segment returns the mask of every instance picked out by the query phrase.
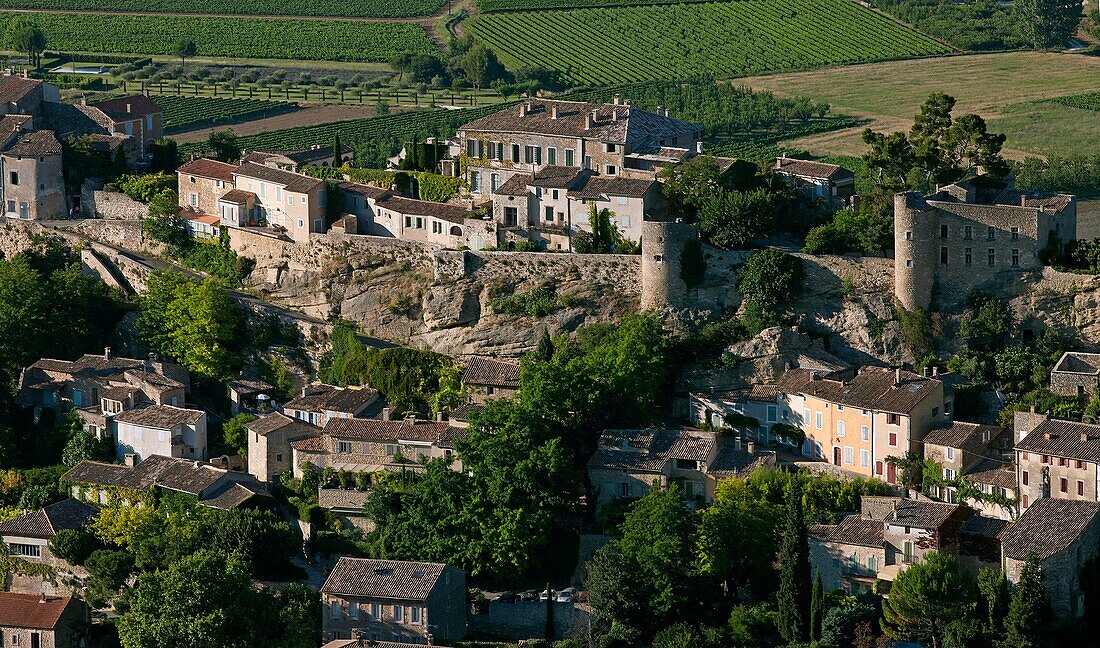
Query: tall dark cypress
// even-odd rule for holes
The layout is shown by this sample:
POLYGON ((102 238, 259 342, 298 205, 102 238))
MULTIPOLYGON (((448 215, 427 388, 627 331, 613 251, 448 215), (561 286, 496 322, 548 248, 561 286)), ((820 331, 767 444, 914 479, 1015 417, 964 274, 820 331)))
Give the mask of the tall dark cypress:
POLYGON ((806 643, 809 639, 809 626, 812 583, 807 534, 802 503, 802 490, 798 477, 793 477, 787 505, 787 512, 779 555, 780 569, 780 586, 777 595, 780 634, 789 643, 806 643))
POLYGON ((810 633, 812 641, 820 641, 821 637, 823 618, 826 611, 825 600, 820 570, 814 580, 811 602, 810 615, 810 633))

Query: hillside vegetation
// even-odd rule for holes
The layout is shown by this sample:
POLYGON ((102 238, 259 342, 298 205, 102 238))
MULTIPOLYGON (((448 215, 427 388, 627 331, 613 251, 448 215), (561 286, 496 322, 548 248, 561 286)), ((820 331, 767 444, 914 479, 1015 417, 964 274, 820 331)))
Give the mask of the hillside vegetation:
POLYGON ((679 79, 706 76, 725 77, 836 64, 911 57, 949 52, 950 48, 847 0, 745 0, 702 4, 677 4, 519 13, 482 14, 469 21, 469 31, 494 49, 504 63, 514 69, 535 66, 559 70, 570 80, 579 84, 603 84, 654 79, 679 79))

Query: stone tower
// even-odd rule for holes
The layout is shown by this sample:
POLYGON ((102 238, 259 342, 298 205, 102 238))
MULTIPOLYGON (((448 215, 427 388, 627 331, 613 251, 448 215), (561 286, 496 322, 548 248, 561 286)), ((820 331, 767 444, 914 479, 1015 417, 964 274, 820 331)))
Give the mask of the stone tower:
POLYGON ((931 305, 933 284, 938 262, 936 256, 934 231, 937 220, 934 216, 935 209, 926 203, 922 195, 916 192, 896 193, 894 200, 895 260, 894 292, 898 301, 907 310, 926 309, 931 305))
POLYGON ((672 221, 647 221, 643 223, 641 240, 642 246, 642 261, 641 265, 642 279, 641 306, 642 310, 680 309, 686 306, 687 288, 681 276, 681 254, 686 243, 698 237, 697 227, 682 220, 672 221))

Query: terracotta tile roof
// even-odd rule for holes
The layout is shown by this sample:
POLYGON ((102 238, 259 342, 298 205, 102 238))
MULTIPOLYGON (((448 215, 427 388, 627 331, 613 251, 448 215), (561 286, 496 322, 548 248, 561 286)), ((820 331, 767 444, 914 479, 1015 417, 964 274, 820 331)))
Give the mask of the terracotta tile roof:
POLYGON ((128 378, 135 381, 149 384, 149 385, 166 389, 183 388, 184 384, 178 380, 167 375, 142 369, 126 369, 124 375, 128 378))
POLYGON ((1016 560, 1024 560, 1030 552, 1035 552, 1042 560, 1067 549, 1095 520, 1100 510, 1100 503, 1095 502, 1047 498, 1042 498, 1035 501, 1024 512, 1002 535, 1002 545, 1006 556, 1016 560))
POLYGON ((593 139, 608 142, 630 143, 649 140, 659 142, 666 139, 702 132, 703 127, 653 113, 631 106, 539 99, 516 105, 466 124, 459 130, 466 131, 538 134, 593 139), (595 111, 596 118, 590 128, 586 128, 586 120, 595 111), (557 119, 553 118, 553 108, 557 108, 557 119), (520 115, 521 107, 525 108, 525 114, 520 115))
POLYGON ((298 193, 307 193, 325 182, 324 181, 300 174, 282 170, 259 164, 247 162, 237 168, 234 172, 234 176, 240 176, 257 179, 282 185, 288 191, 298 193))
POLYGON ((530 174, 519 173, 514 175, 510 178, 494 192, 496 195, 513 196, 521 196, 526 194, 530 183, 533 178, 530 174))
POLYGON ((392 195, 390 190, 384 189, 366 184, 354 182, 349 182, 345 181, 337 184, 342 190, 359 194, 371 199, 380 199, 392 195))
POLYGON ((969 481, 980 484, 990 485, 996 488, 1014 490, 1018 488, 1016 471, 1011 464, 990 458, 984 458, 963 474, 969 481))
POLYGON ((348 387, 344 388, 325 384, 316 384, 304 388, 303 393, 284 405, 284 409, 288 409, 319 412, 324 411, 332 411, 351 414, 357 414, 373 401, 378 398, 379 392, 368 387, 348 387))
POLYGON ((884 526, 882 521, 873 519, 857 514, 850 514, 841 518, 837 525, 816 525, 810 528, 810 535, 824 542, 881 548, 884 541, 884 526))
POLYGON ((255 201, 256 193, 240 189, 233 189, 223 194, 219 199, 219 201, 237 205, 245 205, 251 200, 255 201))
MULTIPOLYGON (((337 639, 324 644, 321 648, 367 648, 360 639, 337 639)), ((369 648, 424 648, 424 644, 417 644, 401 642, 381 641, 373 641, 369 644, 369 648)))
POLYGON ((546 166, 536 172, 528 182, 529 185, 545 188, 551 188, 566 189, 571 188, 593 175, 592 171, 577 167, 555 166, 546 166))
POLYGON ((905 499, 901 499, 894 510, 885 518, 887 523, 896 526, 906 526, 927 529, 937 529, 961 508, 957 505, 939 502, 905 499))
POLYGON ((84 525, 98 511, 95 506, 70 498, 0 523, 0 536, 14 536, 45 539, 51 538, 59 531, 65 529, 76 529, 84 525))
POLYGON ((42 595, 5 592, 0 592, 0 627, 9 628, 20 628, 50 630, 56 627, 61 617, 70 604, 71 597, 47 597, 43 600, 42 595))
POLYGON ((661 473, 670 460, 679 459, 707 462, 714 447, 713 438, 700 437, 690 434, 685 430, 655 429, 619 429, 604 431, 600 436, 598 449, 588 462, 588 468, 609 469, 625 469, 661 473))
POLYGON ((453 408, 449 413, 449 419, 455 421, 468 422, 472 416, 485 410, 484 406, 478 404, 468 403, 461 403, 453 408))
POLYGON ((946 427, 935 429, 927 433, 923 442, 927 445, 935 445, 959 449, 964 452, 981 455, 986 451, 988 445, 996 440, 1007 431, 998 426, 957 421, 953 421, 951 425, 946 427))
POLYGON ((198 158, 187 162, 180 166, 177 170, 178 173, 197 176, 230 182, 233 182, 233 173, 238 167, 235 165, 208 158, 198 158))
POLYGON ((569 197, 585 200, 592 200, 607 196, 642 197, 652 188, 656 185, 656 181, 618 177, 591 177, 579 189, 569 191, 569 197))
MULTIPOLYGON (((279 153, 296 164, 301 165, 324 160, 332 160, 334 156, 333 146, 320 146, 312 148, 279 153)), ((353 149, 348 145, 341 145, 341 155, 353 152, 353 149)))
MULTIPOLYGON (((901 371, 901 383, 895 384, 895 371, 887 368, 868 366, 859 371, 850 381, 843 381, 824 378, 807 380, 800 388, 793 384, 794 391, 844 405, 870 410, 907 414, 943 386, 939 380, 923 377, 910 372, 901 371)), ((778 380, 782 390, 788 393, 784 386, 786 374, 778 380)))
POLYGON ((348 418, 336 418, 328 420, 323 433, 334 438, 345 440, 357 440, 381 442, 402 440, 428 442, 437 442, 449 434, 450 427, 447 422, 440 422, 419 420, 411 421, 407 419, 387 421, 376 419, 348 418))
POLYGON ((35 157, 61 155, 62 151, 61 144, 52 131, 40 130, 20 134, 14 141, 4 148, 3 153, 10 156, 35 157))
POLYGON ((184 424, 195 425, 207 415, 203 411, 166 405, 150 405, 143 407, 124 411, 114 416, 114 421, 158 429, 170 429, 178 425, 184 424))
POLYGON ((426 601, 447 565, 437 563, 366 559, 342 557, 328 577, 321 589, 323 593, 340 596, 350 596, 418 601, 426 601))
POLYGON ((836 181, 853 178, 854 174, 850 171, 838 165, 819 162, 781 157, 777 161, 776 172, 810 178, 836 181))
POLYGON ((888 496, 879 496, 863 495, 860 501, 860 510, 861 514, 876 520, 884 520, 891 515, 895 507, 902 499, 898 497, 888 496))
POLYGON ((391 194, 387 194, 377 200, 378 206, 388 209, 403 215, 412 215, 433 217, 457 224, 463 224, 466 219, 473 217, 473 212, 464 206, 460 205, 411 199, 391 194))
POLYGON ((137 118, 141 116, 163 113, 163 109, 153 100, 147 96, 138 94, 96 102, 90 105, 115 118, 124 120, 137 118))
POLYGON ((114 387, 103 390, 100 394, 101 398, 122 402, 126 400, 130 397, 136 396, 141 391, 136 388, 132 387, 114 387))
POLYGON ((11 103, 16 103, 24 98, 33 91, 42 85, 42 81, 35 79, 25 79, 19 76, 9 75, 4 75, 0 77, 0 103, 6 104, 11 103))
POLYGON ((1016 444, 1016 449, 1035 453, 1092 462, 1100 462, 1100 425, 1093 425, 1057 419, 1047 419, 1041 423, 1022 440, 1016 444))
POLYGON ((520 364, 507 363, 480 357, 471 357, 466 359, 462 375, 462 382, 471 385, 486 385, 518 389, 520 385, 520 364))
POLYGON ((1065 352, 1056 364, 1052 371, 1060 373, 1076 373, 1090 375, 1100 375, 1100 354, 1093 353, 1071 352, 1065 352))
POLYGON ((315 436, 307 436, 290 442, 291 447, 296 450, 309 453, 318 453, 325 452, 327 448, 322 437, 319 435, 315 436))
MULTIPOLYGON (((292 419, 279 412, 272 412, 246 424, 245 427, 248 431, 262 436, 266 436, 275 431, 295 424, 295 419, 292 419)), ((298 420, 298 423, 305 423, 298 420)))
POLYGON ((184 209, 180 216, 186 220, 201 223, 208 225, 219 225, 221 221, 220 217, 216 216, 193 212, 184 209))

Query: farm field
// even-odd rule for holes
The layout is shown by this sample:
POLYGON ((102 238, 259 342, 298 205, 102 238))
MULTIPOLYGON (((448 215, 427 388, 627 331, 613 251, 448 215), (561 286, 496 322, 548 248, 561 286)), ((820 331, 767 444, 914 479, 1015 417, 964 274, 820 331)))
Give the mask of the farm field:
POLYGON ((202 125, 216 125, 220 123, 259 119, 298 110, 299 106, 293 103, 268 101, 256 99, 243 99, 157 95, 152 98, 164 109, 164 131, 170 133, 193 129, 202 125))
POLYGON ((494 49, 510 68, 541 66, 559 70, 576 83, 605 84, 654 79, 676 79, 709 76, 725 77, 864 61, 904 58, 949 52, 948 47, 854 3, 843 0, 744 0, 698 4, 679 4, 523 13, 482 14, 471 19, 466 29, 494 49))
POLYGON ((484 13, 503 11, 528 11, 548 9, 570 9, 596 7, 617 7, 634 5, 678 4, 689 3, 711 2, 714 0, 478 0, 477 5, 479 10, 484 13))
MULTIPOLYGON (((430 53, 438 50, 423 26, 413 23, 243 18, 226 18, 100 14, 58 13, 38 22, 51 49, 69 52, 107 52, 129 54, 173 55, 178 38, 185 35, 196 43, 199 56, 385 62, 403 52, 430 53)), ((6 29, 6 25, 20 13, 0 11, 0 30, 6 29)))
POLYGON ((199 5, 187 0, 153 0, 146 2, 139 0, 0 0, 0 9, 65 10, 171 13, 201 13, 220 14, 392 18, 416 17, 434 14, 443 6, 445 0, 403 0, 396 2, 385 0, 328 0, 321 2, 310 0, 258 0, 242 4, 231 0, 205 0, 199 5))
MULTIPOLYGON (((1073 54, 1027 52, 957 56, 912 61, 894 61, 832 69, 752 77, 735 81, 758 90, 770 90, 780 97, 801 95, 830 103, 834 112, 870 119, 870 127, 883 130, 908 129, 917 110, 931 92, 945 92, 957 98, 956 112, 974 112, 986 118, 992 131, 1007 133, 1006 153, 1018 159, 1030 155, 1072 155, 1078 153, 1093 153, 1100 148, 1100 122, 1094 112, 1047 101, 1054 98, 1100 91, 1100 58, 1073 54)), ((861 128, 787 141, 787 145, 824 155, 859 155, 866 149, 860 140, 861 128)))
POLYGON ((1050 101, 1075 108, 1096 111, 1100 111, 1100 92, 1094 92, 1055 98, 1050 101))

